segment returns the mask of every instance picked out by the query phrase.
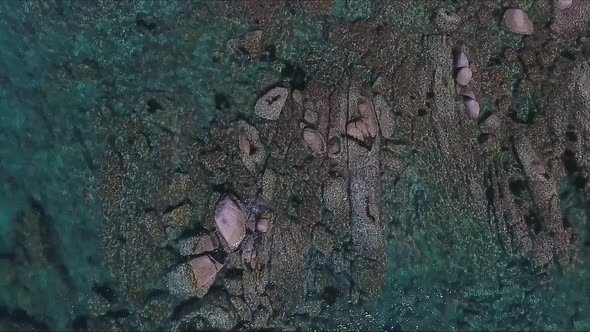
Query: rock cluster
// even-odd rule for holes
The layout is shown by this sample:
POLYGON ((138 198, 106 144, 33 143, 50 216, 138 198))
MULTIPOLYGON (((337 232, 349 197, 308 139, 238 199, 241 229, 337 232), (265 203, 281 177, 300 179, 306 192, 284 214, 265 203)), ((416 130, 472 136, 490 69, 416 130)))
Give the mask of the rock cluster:
MULTIPOLYGON (((256 250, 253 238, 246 236, 246 226, 248 219, 253 219, 256 232, 267 233, 271 227, 271 218, 268 213, 260 211, 252 211, 252 203, 245 205, 232 195, 225 195, 217 202, 214 213, 215 227, 225 253, 241 256, 246 265, 254 264, 256 257, 256 250)), ((188 297, 192 296, 203 297, 215 280, 217 274, 225 264, 215 259, 211 253, 220 249, 213 243, 211 235, 206 235, 199 237, 186 239, 179 243, 179 252, 185 256, 199 256, 180 265, 170 272, 168 276, 168 286, 172 294, 182 297, 188 297)))
MULTIPOLYGON (((458 71, 456 77, 456 82, 462 86, 468 86, 472 78, 472 72, 469 66, 469 62, 467 56, 462 52, 458 52, 455 56, 454 63, 455 61, 455 67, 458 71)), ((471 117, 475 119, 479 118, 480 108, 479 103, 476 98, 474 92, 467 90, 461 93, 464 103, 466 109, 471 117)))

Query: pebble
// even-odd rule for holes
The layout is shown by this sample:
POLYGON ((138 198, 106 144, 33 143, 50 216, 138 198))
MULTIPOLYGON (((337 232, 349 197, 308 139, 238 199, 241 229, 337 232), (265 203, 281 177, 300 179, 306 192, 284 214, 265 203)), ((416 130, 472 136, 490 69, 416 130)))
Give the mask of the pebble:
POLYGON ((203 235, 205 236, 192 237, 184 239, 179 241, 178 245, 178 249, 181 255, 186 256, 197 255, 206 252, 215 250, 216 247, 209 235, 203 235))
POLYGON ((238 143, 240 148, 242 160, 246 168, 252 172, 256 170, 257 167, 262 166, 265 160, 266 152, 260 140, 260 136, 258 130, 254 127, 242 120, 238 124, 237 128, 238 132, 238 143))
POLYGON ((215 279, 216 274, 224 265, 214 260, 209 256, 200 256, 187 263, 180 265, 168 273, 167 284, 170 294, 184 298, 195 296, 201 298, 205 295, 215 279))
POLYGON ((476 99, 475 94, 471 91, 466 91, 461 94, 461 95, 465 97, 467 97, 471 99, 476 99))
POLYGON ((252 238, 248 238, 245 242, 245 243, 242 249, 242 256, 241 254, 242 261, 245 266, 250 266, 255 264, 251 264, 252 262, 256 257, 256 250, 254 247, 254 241, 252 238))
POLYGON ((472 77, 472 71, 467 67, 463 67, 458 73, 456 79, 458 84, 465 86, 471 81, 472 77))
POLYGON ((509 9, 505 12, 504 17, 505 25, 509 31, 519 34, 528 35, 532 34, 534 31, 533 25, 528 16, 527 13, 519 9, 509 9))

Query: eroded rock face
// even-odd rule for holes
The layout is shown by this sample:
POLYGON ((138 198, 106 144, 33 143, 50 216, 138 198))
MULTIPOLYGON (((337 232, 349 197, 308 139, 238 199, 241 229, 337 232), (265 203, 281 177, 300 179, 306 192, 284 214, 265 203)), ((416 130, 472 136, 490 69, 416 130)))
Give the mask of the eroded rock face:
MULTIPOLYGON (((346 140, 348 153, 347 164, 349 174, 345 177, 348 184, 351 231, 355 257, 352 263, 352 276, 360 294, 367 294, 369 298, 375 296, 381 284, 385 269, 386 253, 383 229, 383 225, 380 219, 379 209, 380 203, 380 167, 379 163, 380 139, 374 139, 366 145, 354 140, 346 140)), ((378 134, 379 129, 377 121, 378 117, 372 105, 372 98, 363 96, 359 86, 351 83, 347 96, 348 109, 357 111, 366 126, 365 138, 375 138, 378 134)))

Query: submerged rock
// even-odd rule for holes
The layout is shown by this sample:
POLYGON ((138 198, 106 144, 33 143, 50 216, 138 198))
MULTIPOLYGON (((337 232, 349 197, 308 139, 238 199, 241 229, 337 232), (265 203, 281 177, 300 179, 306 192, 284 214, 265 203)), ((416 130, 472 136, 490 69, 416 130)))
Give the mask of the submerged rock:
POLYGON ((364 121, 360 120, 356 120, 352 122, 351 122, 347 125, 346 130, 347 135, 351 137, 362 141, 366 137, 368 136, 368 131, 364 121))
POLYGON ((251 154, 254 150, 246 133, 242 130, 239 134, 239 145, 241 152, 247 156, 250 156, 251 154))
POLYGON ((434 26, 441 32, 450 32, 454 31, 458 28, 461 23, 461 17, 456 13, 446 10, 443 8, 439 8, 436 10, 436 14, 433 21, 434 26))
POLYGON ((259 58, 262 53, 263 47, 262 41, 263 35, 263 30, 254 30, 246 33, 245 38, 244 47, 249 54, 256 59, 259 58))

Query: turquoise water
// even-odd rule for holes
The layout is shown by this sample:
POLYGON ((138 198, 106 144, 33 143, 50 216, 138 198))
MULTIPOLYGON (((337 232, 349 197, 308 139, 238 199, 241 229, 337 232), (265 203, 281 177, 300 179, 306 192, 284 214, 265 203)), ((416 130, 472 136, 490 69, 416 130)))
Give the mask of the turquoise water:
MULTIPOLYGON (((199 143, 207 140, 208 129, 247 111, 264 83, 281 75, 270 63, 239 63, 234 57, 216 59, 210 55, 228 47, 227 42, 247 29, 249 23, 244 19, 203 14, 211 3, 175 1, 52 1, 0 1, 0 330, 59 329, 83 328, 96 316, 96 293, 106 298, 119 283, 108 264, 103 246, 103 212, 98 188, 100 164, 113 132, 114 123, 144 107, 141 101, 147 95, 163 91, 185 101, 198 122, 191 133, 199 143), (231 96, 232 107, 224 116, 218 116, 215 96, 231 96)), ((587 265, 576 266, 574 272, 553 270, 544 273, 505 253, 481 216, 450 208, 442 212, 438 207, 454 205, 443 198, 433 204, 442 191, 430 184, 418 169, 406 185, 393 187, 395 179, 384 178, 384 211, 400 227, 388 234, 388 263, 386 277, 379 299, 369 309, 366 326, 376 329, 444 330, 451 329, 486 330, 492 329, 535 330, 590 330, 590 272, 587 265), (403 194, 412 208, 400 213, 394 201, 403 194), (419 206, 421 213, 413 213, 414 206, 419 206)), ((330 23, 369 19, 373 14, 367 1, 337 1, 331 17, 317 21, 307 16, 302 20, 284 21, 297 26, 291 39, 276 42, 278 56, 297 66, 314 65, 314 60, 299 58, 303 50, 331 56, 331 47, 321 43, 322 27, 330 23)), ((562 212, 579 231, 582 242, 589 238, 583 227, 590 211, 582 193, 564 179, 561 183, 562 212)), ((110 314, 135 317, 122 328, 147 329, 170 326, 163 324, 144 325, 136 307, 123 305, 109 307, 110 314)), ((402 25, 410 27, 428 19, 414 17, 402 25)), ((587 257, 588 246, 584 247, 581 258, 587 257)), ((334 327, 341 323, 334 317, 334 327)))

